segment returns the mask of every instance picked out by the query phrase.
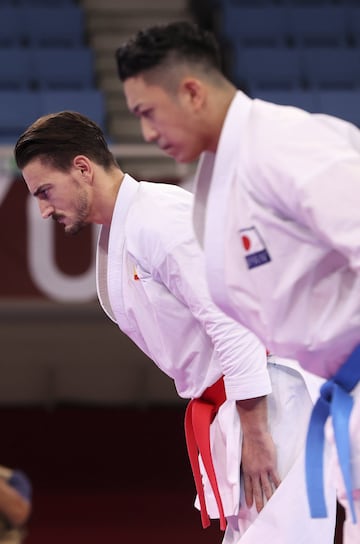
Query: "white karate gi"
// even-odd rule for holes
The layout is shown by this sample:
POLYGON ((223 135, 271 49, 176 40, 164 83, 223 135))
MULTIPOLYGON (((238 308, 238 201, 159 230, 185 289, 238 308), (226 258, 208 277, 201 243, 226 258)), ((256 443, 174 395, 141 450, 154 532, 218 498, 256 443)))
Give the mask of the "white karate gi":
MULTIPOLYGON (((334 524, 334 493, 331 487, 327 489, 332 516, 330 520, 310 520, 302 475, 302 456, 305 433, 313 398, 317 395, 319 380, 307 375, 291 361, 271 361, 267 366, 264 347, 252 333, 220 312, 211 301, 207 286, 203 255, 192 230, 192 215, 193 195, 177 186, 136 181, 126 174, 121 186, 113 214, 111 227, 102 227, 97 252, 97 283, 99 299, 105 311, 132 340, 173 380, 180 396, 188 399, 198 397, 223 374, 227 400, 221 407, 211 427, 212 454, 225 513, 229 520, 224 543, 235 544, 249 524, 256 519, 241 541, 245 544, 266 536, 269 541, 293 544, 303 542, 304 534, 307 544, 318 544, 320 533, 324 544, 332 543, 334 524), (272 386, 273 391, 269 397, 270 423, 275 442, 279 447, 279 468, 283 481, 271 500, 259 515, 243 506, 239 515, 241 444, 241 428, 235 401, 269 394, 272 386), (255 540, 247 539, 249 530, 255 531, 255 540)), ((206 477, 204 484, 209 516, 219 517, 206 477)))
MULTIPOLYGON (((328 378, 334 374, 360 341, 360 132, 353 125, 330 116, 310 114, 299 109, 272 104, 259 100, 253 100, 238 91, 229 109, 216 154, 205 153, 200 162, 195 182, 196 202, 194 216, 195 229, 204 247, 209 288, 213 299, 221 309, 257 334, 269 349, 280 355, 297 359, 303 367, 318 375, 328 378)), ((354 481, 356 487, 360 486, 360 447, 359 438, 353 443, 354 481)), ((360 409, 358 401, 352 415, 352 428, 360 427, 360 409)), ((339 488, 344 485, 339 477, 339 488)))

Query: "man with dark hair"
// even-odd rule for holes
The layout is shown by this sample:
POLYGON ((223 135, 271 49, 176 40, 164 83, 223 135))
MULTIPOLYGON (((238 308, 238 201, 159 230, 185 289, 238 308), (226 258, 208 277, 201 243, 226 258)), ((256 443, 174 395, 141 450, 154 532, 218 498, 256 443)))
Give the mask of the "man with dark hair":
POLYGON ((302 471, 304 439, 313 396, 317 394, 320 380, 300 370, 296 362, 266 357, 265 348, 252 333, 223 314, 211 301, 207 287, 203 254, 194 237, 191 220, 193 197, 189 192, 173 185, 137 181, 122 172, 109 150, 99 127, 78 113, 62 112, 40 118, 21 135, 15 147, 15 158, 31 194, 38 199, 42 218, 52 218, 63 224, 66 232, 73 234, 88 223, 102 224, 97 253, 97 283, 99 300, 108 316, 174 381, 179 396, 190 399, 185 418, 186 437, 204 526, 209 524, 208 515, 220 518, 221 528, 225 529, 224 544, 236 544, 241 537, 245 544, 264 540, 292 544, 305 540, 309 544, 318 544, 320 535, 324 544, 333 542, 334 522, 334 490, 326 486, 333 514, 329 520, 313 520, 309 519, 302 471))
POLYGON ((221 122, 236 91, 232 84, 222 75, 220 68, 220 57, 216 42, 211 34, 188 23, 173 23, 163 27, 154 27, 149 32, 140 31, 134 40, 129 42, 116 51, 120 79, 124 82, 124 89, 129 108, 140 120, 145 140, 156 143, 160 148, 180 162, 190 162, 196 159, 205 148, 215 151, 221 128, 221 122), (207 92, 206 86, 199 84, 205 80, 212 92, 207 92), (195 72, 198 77, 186 77, 195 72))
POLYGON ((278 105, 247 97, 225 78, 216 62, 216 45, 210 34, 191 23, 179 22, 143 30, 117 50, 116 58, 129 109, 140 119, 144 138, 155 143, 179 162, 190 162, 201 157, 196 176, 194 224, 197 236, 204 248, 209 289, 214 302, 226 313, 251 330, 275 353, 297 359, 308 370, 330 380, 322 390, 311 420, 306 470, 312 516, 326 516, 326 507, 321 488, 324 423, 334 455, 333 461, 340 500, 348 512, 344 532, 347 544, 360 541, 360 388, 360 351, 357 347, 360 339, 360 254, 359 249, 360 227, 360 138, 358 128, 332 116, 311 114, 298 108, 278 105), (351 456, 347 430, 352 404, 355 404, 350 421, 352 446, 351 456), (333 426, 338 456, 335 452, 333 426))

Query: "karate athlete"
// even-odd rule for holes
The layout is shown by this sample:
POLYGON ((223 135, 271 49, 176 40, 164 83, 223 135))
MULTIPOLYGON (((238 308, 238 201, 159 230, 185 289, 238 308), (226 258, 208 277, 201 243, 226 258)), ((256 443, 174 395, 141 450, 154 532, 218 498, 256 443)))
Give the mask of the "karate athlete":
POLYGON ((102 224, 97 254, 97 282, 99 299, 106 313, 174 382, 179 396, 191 399, 186 415, 185 425, 189 454, 197 487, 204 527, 209 524, 208 517, 220 517, 221 528, 226 528, 224 543, 229 544, 267 541, 285 544, 333 543, 335 492, 329 484, 327 491, 332 513, 328 520, 310 520, 303 474, 304 441, 313 398, 318 394, 319 379, 302 371, 291 361, 266 360, 266 350, 254 335, 217 309, 208 293, 202 252, 193 234, 192 219, 193 194, 173 185, 137 181, 121 170, 109 150, 99 127, 81 114, 61 112, 40 118, 21 135, 16 145, 15 156, 31 194, 38 199, 42 218, 52 218, 64 225, 65 231, 73 234, 88 223, 102 224), (198 448, 201 455, 201 471, 204 475, 205 498, 198 465, 198 448), (211 456, 206 437, 211 422, 211 456), (240 463, 243 476, 240 482, 240 463))
POLYGON ((360 138, 358 128, 344 121, 327 115, 315 115, 294 107, 282 106, 251 98, 235 88, 221 73, 217 45, 210 34, 189 23, 180 22, 143 30, 116 52, 118 67, 129 109, 140 118, 144 139, 156 143, 179 162, 190 162, 201 156, 195 180, 195 202, 194 222, 197 236, 204 248, 209 291, 216 304, 227 314, 254 332, 273 353, 296 359, 308 370, 331 381, 323 387, 309 427, 306 472, 312 516, 326 516, 326 502, 321 492, 323 435, 325 421, 327 437, 331 445, 339 499, 348 511, 344 530, 346 544, 360 542, 360 401, 359 396, 360 360, 358 347, 360 336, 360 138), (351 453, 346 425, 354 403, 350 423, 351 453))

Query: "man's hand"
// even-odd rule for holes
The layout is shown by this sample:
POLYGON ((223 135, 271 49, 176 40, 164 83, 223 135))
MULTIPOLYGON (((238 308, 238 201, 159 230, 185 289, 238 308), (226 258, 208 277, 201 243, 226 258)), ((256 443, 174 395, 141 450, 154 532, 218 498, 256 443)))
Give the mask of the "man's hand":
POLYGON ((276 449, 268 428, 267 415, 267 404, 266 397, 259 397, 261 398, 249 399, 241 401, 237 401, 237 405, 240 417, 243 434, 242 459, 242 470, 244 481, 245 497, 247 506, 250 508, 254 501, 258 512, 263 508, 265 499, 268 501, 280 483, 280 479, 277 470, 277 462, 276 449))

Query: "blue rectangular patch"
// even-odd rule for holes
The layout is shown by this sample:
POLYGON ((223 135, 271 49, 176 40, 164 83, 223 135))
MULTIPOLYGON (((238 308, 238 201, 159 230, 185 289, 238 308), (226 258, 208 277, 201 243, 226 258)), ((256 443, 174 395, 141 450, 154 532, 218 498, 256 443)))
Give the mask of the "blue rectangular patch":
POLYGON ((247 264, 249 269, 262 265, 270 261, 270 257, 266 249, 259 252, 252 254, 246 256, 246 258, 247 264))
POLYGON ((262 265, 267 263, 271 261, 271 259, 264 242, 260 234, 255 227, 249 227, 240 231, 244 253, 248 268, 251 269, 262 265))

